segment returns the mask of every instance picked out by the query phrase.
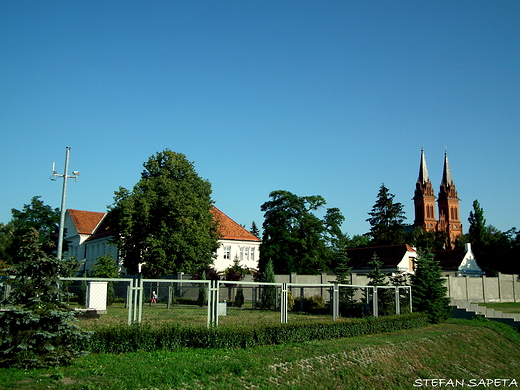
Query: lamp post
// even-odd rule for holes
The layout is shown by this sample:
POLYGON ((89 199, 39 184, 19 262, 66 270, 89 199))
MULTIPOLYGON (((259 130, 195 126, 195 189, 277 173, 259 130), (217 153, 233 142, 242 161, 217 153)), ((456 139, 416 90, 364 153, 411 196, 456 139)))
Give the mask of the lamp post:
POLYGON ((60 214, 60 219, 59 232, 57 254, 57 258, 60 259, 62 258, 64 231, 64 227, 66 207, 66 201, 67 183, 69 178, 74 178, 76 182, 79 175, 80 175, 79 171, 73 171, 71 176, 68 175, 69 159, 70 151, 71 147, 66 147, 66 151, 65 166, 64 174, 57 174, 57 171, 55 169, 55 162, 53 162, 51 180, 56 181, 58 177, 63 177, 64 182, 63 183, 62 198, 60 214))

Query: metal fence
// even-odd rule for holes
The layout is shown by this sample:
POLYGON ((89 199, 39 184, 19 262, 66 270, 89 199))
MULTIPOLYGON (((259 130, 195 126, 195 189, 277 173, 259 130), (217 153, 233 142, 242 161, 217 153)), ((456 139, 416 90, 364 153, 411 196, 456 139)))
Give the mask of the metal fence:
MULTIPOLYGON (((333 283, 323 284, 274 283, 210 280, 146 279, 137 276, 132 278, 61 278, 62 287, 67 293, 68 304, 81 313, 79 317, 87 326, 92 323, 125 323, 129 325, 145 321, 150 323, 169 322, 207 326, 239 326, 243 324, 263 324, 348 318, 400 314, 412 311, 411 286, 384 286, 348 285, 333 283)), ((3 295, 7 294, 9 288, 17 288, 4 283, 3 295)))

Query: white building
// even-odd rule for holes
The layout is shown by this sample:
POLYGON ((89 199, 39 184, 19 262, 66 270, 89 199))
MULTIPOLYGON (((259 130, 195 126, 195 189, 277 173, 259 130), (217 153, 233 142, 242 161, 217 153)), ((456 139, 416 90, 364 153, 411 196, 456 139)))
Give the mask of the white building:
MULTIPOLYGON (((107 213, 68 209, 65 216, 66 240, 68 245, 67 255, 76 257, 83 265, 84 270, 91 271, 99 256, 111 255, 120 266, 123 262, 119 255, 118 248, 110 243, 112 236, 106 218, 107 213)), ((220 272, 231 266, 236 256, 240 265, 252 269, 258 269, 260 240, 214 206, 211 211, 218 222, 219 230, 222 237, 219 241, 221 245, 215 254, 214 267, 220 272)))

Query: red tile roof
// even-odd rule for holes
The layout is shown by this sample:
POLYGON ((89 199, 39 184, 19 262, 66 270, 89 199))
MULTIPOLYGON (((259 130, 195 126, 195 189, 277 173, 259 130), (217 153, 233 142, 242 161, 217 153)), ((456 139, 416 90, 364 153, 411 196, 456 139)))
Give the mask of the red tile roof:
MULTIPOLYGON (((110 228, 109 223, 106 219, 100 224, 106 213, 75 210, 69 209, 68 211, 75 226, 79 234, 94 234, 94 229, 96 238, 109 234, 110 228)), ((255 241, 259 242, 261 240, 255 236, 218 209, 214 207, 210 210, 219 224, 218 229, 223 239, 232 240, 255 241)))
POLYGON ((211 211, 219 225, 218 226, 219 231, 223 239, 234 240, 255 241, 259 242, 261 240, 255 236, 225 214, 215 207, 212 207, 211 211))
POLYGON ((68 212, 76 229, 79 234, 92 234, 103 218, 106 213, 100 212, 96 212, 84 211, 80 210, 68 209, 68 212))

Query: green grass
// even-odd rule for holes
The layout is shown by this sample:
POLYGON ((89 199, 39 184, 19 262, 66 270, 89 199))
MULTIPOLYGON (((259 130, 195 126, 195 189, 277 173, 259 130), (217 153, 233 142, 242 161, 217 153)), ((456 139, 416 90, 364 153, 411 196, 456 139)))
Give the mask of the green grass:
POLYGON ((377 389, 414 389, 415 379, 448 378, 461 380, 506 378, 515 379, 520 386, 520 334, 503 325, 483 320, 451 320, 444 323, 418 329, 345 339, 239 349, 182 349, 171 352, 160 351, 147 353, 109 354, 93 354, 76 360, 71 366, 54 369, 34 369, 30 370, 0 369, 0 388, 5 389, 124 389, 268 389, 377 389))
MULTIPOLYGON (((153 324, 159 324, 165 322, 172 322, 194 326, 199 325, 203 326, 207 324, 207 307, 202 307, 191 305, 179 305, 172 308, 168 309, 165 304, 158 304, 153 306, 147 305, 143 305, 142 318, 142 322, 153 324)), ((280 312, 272 310, 254 310, 250 308, 241 308, 227 307, 227 316, 219 316, 219 326, 234 326, 247 323, 262 324, 273 324, 280 323, 280 312)), ((79 325, 84 328, 89 329, 98 326, 118 324, 126 324, 128 321, 128 309, 124 307, 124 304, 115 304, 112 306, 107 307, 107 314, 102 314, 99 319, 85 318, 80 318, 79 325)), ((304 312, 288 312, 288 322, 290 323, 313 320, 328 320, 332 321, 332 315, 317 315, 304 312)))
POLYGON ((480 306, 483 306, 489 308, 506 313, 520 313, 520 303, 509 302, 505 302, 503 303, 476 303, 480 306))

